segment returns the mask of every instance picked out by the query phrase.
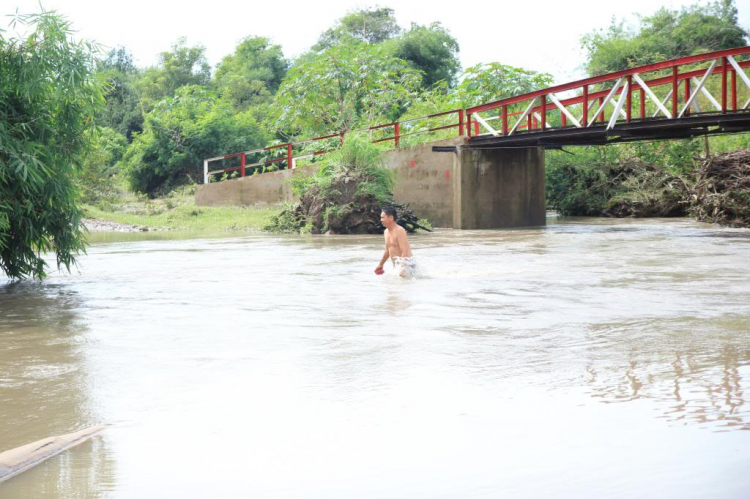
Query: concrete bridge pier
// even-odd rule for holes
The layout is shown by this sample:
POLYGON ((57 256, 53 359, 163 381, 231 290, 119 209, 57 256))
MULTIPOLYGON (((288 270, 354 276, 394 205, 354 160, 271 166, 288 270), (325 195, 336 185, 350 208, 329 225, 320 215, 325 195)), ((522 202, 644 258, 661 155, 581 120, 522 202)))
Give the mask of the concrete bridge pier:
POLYGON ((458 147, 454 156, 453 195, 453 229, 487 229, 546 225, 544 147, 490 149, 469 149, 458 147))

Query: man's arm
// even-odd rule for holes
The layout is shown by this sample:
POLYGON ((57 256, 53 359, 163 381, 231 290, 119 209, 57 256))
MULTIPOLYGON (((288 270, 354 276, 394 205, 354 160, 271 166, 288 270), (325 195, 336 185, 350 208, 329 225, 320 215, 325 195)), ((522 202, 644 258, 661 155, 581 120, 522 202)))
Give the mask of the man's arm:
POLYGON ((376 269, 382 269, 386 261, 388 260, 389 256, 389 252, 387 248, 386 249, 376 269))
POLYGON ((385 263, 388 259, 390 255, 389 256, 389 251, 387 245, 387 237, 384 233, 384 238, 386 241, 386 247, 383 255, 377 267, 376 266, 376 270, 381 269, 382 269, 385 263))

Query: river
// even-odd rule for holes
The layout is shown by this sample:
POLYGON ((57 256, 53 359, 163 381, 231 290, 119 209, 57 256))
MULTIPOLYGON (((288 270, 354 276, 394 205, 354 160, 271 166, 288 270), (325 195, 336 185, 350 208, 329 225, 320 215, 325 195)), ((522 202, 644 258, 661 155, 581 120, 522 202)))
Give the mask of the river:
POLYGON ((104 434, 0 485, 0 498, 365 498, 583 498, 750 498, 750 297, 750 231, 702 225, 688 220, 551 219, 547 228, 497 231, 439 231, 410 238, 424 275, 411 281, 398 278, 390 267, 382 277, 372 272, 383 250, 381 237, 145 234, 99 234, 73 274, 54 274, 44 282, 0 283, 0 451, 99 422, 108 426, 104 434))

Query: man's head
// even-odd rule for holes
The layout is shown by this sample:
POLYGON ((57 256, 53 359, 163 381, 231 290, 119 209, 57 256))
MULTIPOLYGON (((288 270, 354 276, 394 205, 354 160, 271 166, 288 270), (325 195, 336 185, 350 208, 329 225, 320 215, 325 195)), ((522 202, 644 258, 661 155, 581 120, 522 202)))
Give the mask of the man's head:
POLYGON ((392 227, 396 223, 397 215, 397 210, 393 207, 389 206, 383 208, 381 214, 380 219, 383 226, 387 228, 392 227))

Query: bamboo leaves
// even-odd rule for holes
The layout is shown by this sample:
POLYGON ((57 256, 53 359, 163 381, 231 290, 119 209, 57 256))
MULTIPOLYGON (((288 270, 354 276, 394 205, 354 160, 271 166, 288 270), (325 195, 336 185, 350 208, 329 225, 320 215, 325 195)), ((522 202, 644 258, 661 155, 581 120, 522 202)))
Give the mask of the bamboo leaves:
POLYGON ((78 192, 74 176, 87 147, 86 131, 93 127, 93 117, 104 103, 104 87, 94 75, 94 45, 72 41, 69 23, 55 13, 43 12, 39 14, 15 16, 11 24, 30 27, 33 31, 24 39, 0 39, 0 267, 12 280, 29 277, 42 278, 46 273, 45 252, 54 252, 57 266, 69 269, 78 253, 84 250, 81 213, 75 202, 78 192))

